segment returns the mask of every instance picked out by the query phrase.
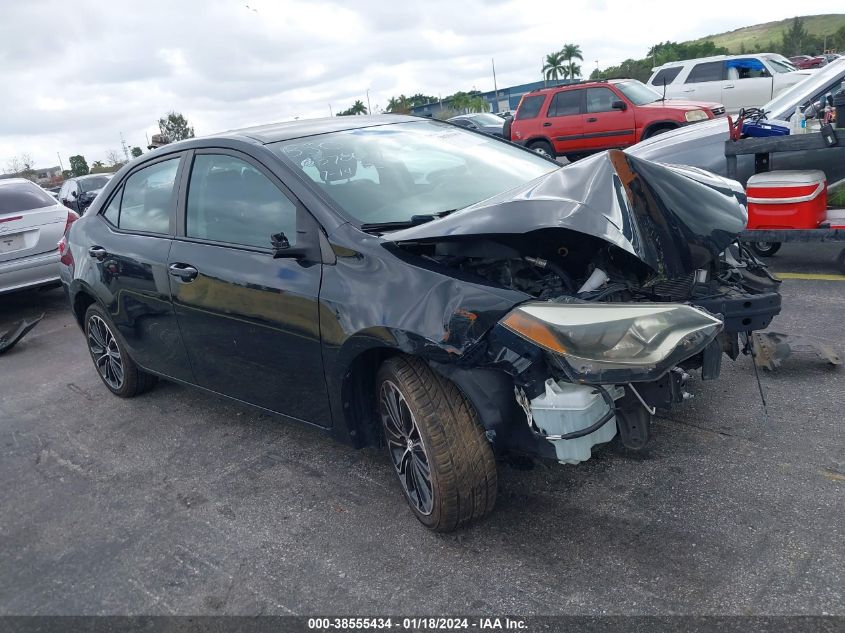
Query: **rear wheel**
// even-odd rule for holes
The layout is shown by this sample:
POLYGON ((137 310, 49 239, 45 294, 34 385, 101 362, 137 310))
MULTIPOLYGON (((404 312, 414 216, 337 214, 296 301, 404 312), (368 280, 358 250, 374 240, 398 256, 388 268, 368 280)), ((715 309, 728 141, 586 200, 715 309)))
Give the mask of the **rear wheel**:
POLYGON ((130 357, 123 343, 116 334, 116 328, 107 313, 97 304, 92 304, 87 310, 85 316, 85 332, 89 350, 96 369, 105 386, 114 394, 121 397, 134 397, 152 388, 156 381, 156 377, 141 370, 130 357))
POLYGON ((423 362, 411 357, 397 357, 384 362, 376 378, 378 406, 390 458, 407 501, 418 520, 430 529, 442 532, 450 531, 482 517, 492 510, 497 492, 497 470, 492 450, 473 407, 456 386, 438 375, 423 362))
POLYGON ((528 145, 529 149, 541 155, 551 159, 555 159, 555 155, 554 151, 549 143, 545 141, 535 141, 528 145))
POLYGON ((749 245, 752 251, 759 256, 768 257, 773 256, 781 247, 781 243, 775 242, 750 242, 749 245))

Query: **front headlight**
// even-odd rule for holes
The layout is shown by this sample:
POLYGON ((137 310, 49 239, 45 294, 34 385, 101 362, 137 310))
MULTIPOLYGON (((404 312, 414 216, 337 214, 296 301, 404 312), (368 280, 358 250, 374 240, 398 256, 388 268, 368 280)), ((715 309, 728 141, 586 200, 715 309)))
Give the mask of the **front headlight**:
POLYGON ((519 306, 502 319, 501 324, 513 333, 553 353, 553 357, 571 378, 583 382, 604 382, 609 377, 626 382, 655 379, 680 362, 702 351, 722 329, 722 321, 706 312, 684 304, 562 304, 532 302, 519 306))
POLYGON ((707 113, 703 110, 693 110, 685 113, 685 118, 687 122, 695 122, 705 120, 708 118, 707 113))

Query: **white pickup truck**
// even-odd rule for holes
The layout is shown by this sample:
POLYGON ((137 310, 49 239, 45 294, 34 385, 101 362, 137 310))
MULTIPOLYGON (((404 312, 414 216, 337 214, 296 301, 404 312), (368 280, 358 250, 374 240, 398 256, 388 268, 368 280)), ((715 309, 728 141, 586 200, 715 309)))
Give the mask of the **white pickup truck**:
POLYGON ((660 92, 665 89, 666 98, 689 99, 720 102, 725 106, 727 113, 737 113, 741 108, 760 107, 787 88, 800 82, 813 74, 815 70, 798 70, 783 56, 771 53, 711 57, 671 62, 655 68, 647 83, 660 92))

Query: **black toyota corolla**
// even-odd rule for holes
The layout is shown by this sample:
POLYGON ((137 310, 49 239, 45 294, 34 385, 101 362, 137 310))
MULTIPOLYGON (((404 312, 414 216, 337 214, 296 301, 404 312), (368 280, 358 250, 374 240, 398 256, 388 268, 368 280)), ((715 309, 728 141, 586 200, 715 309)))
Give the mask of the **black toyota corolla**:
POLYGON ((565 168, 512 144, 437 121, 398 116, 348 117, 256 127, 167 145, 123 167, 60 244, 63 283, 100 377, 113 394, 131 398, 151 388, 159 377, 196 386, 320 428, 355 446, 385 445, 410 508, 425 526, 445 532, 489 513, 497 495, 496 457, 513 451, 574 464, 589 458, 594 446, 615 439, 634 450, 647 443, 653 413, 682 401, 691 370, 708 379, 717 378, 723 353, 736 359, 746 332, 766 327, 781 307, 776 280, 734 240, 745 225, 744 195, 737 184, 698 170, 660 165, 617 152, 603 153, 565 168))

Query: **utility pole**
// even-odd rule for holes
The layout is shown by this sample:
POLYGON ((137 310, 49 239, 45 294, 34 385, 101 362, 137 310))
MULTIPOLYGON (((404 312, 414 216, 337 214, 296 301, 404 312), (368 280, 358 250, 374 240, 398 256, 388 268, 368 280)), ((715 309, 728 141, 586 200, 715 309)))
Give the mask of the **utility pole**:
POLYGON ((120 131, 120 135, 121 143, 126 162, 127 161, 129 160, 129 152, 127 148, 123 134, 120 131))
POLYGON ((494 58, 491 58, 491 62, 493 75, 494 85, 494 96, 495 112, 499 112, 499 99, 498 92, 496 75, 494 58))
POLYGON ((333 114, 331 104, 329 103, 328 105, 330 113, 330 117, 331 115, 333 118, 333 114))
POLYGON ((61 157, 59 152, 57 152, 57 156, 59 161, 59 165, 62 172, 64 171, 61 157))
POLYGON ((368 87, 366 91, 367 103, 367 108, 368 114, 371 114, 372 112, 370 104, 369 89, 368 87))

